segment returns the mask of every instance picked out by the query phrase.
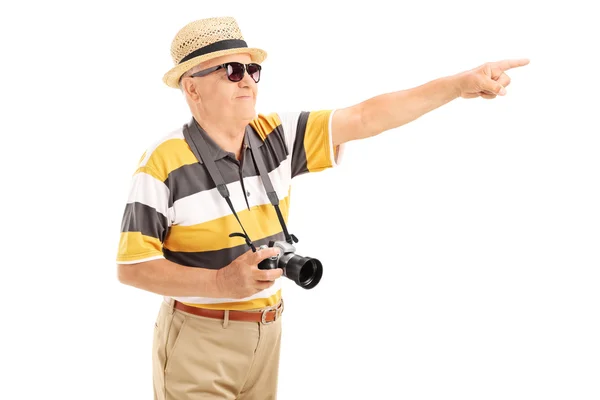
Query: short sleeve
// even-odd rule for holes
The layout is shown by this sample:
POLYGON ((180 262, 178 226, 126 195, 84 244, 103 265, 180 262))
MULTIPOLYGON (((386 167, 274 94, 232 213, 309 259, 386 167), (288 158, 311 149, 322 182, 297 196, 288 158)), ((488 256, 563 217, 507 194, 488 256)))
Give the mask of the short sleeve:
POLYGON ((156 159, 151 165, 144 162, 145 157, 142 157, 142 161, 132 177, 129 192, 122 219, 117 257, 117 264, 129 264, 163 258, 163 244, 171 224, 169 216, 169 204, 170 190, 160 175, 152 165, 156 163, 156 159))
POLYGON ((278 113, 286 143, 292 154, 291 163, 292 178, 310 172, 317 172, 340 165, 344 145, 333 147, 332 132, 332 118, 335 110, 322 110, 318 111, 278 113))
POLYGON ((251 126, 256 130, 264 141, 269 141, 277 152, 283 145, 285 149, 278 152, 290 158, 291 178, 310 172, 317 172, 340 165, 344 144, 334 147, 331 132, 332 118, 335 110, 321 110, 319 111, 285 112, 273 113, 266 115, 261 114, 255 120, 251 122, 251 126))

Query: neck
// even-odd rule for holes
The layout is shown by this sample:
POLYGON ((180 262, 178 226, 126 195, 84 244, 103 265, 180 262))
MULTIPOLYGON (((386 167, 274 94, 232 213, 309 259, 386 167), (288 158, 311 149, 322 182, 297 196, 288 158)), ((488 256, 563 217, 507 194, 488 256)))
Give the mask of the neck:
POLYGON ((194 112, 194 117, 197 121, 216 144, 224 150, 235 154, 236 159, 240 159, 244 136, 245 131, 248 121, 215 121, 201 117, 194 112))

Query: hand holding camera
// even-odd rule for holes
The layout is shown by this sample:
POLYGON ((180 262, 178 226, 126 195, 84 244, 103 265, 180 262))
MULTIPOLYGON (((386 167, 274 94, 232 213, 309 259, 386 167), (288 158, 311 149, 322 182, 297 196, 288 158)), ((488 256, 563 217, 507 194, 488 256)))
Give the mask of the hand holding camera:
POLYGON ((322 276, 323 270, 321 262, 315 258, 303 257, 295 254, 296 249, 293 245, 284 241, 271 241, 268 246, 260 246, 259 251, 265 251, 265 249, 277 248, 281 250, 278 254, 263 260, 259 263, 258 268, 262 270, 275 270, 280 269, 283 271, 283 275, 292 280, 298 285, 306 289, 314 288, 319 282, 322 276))
POLYGON ((235 298, 245 298, 268 288, 273 285, 274 281, 282 275, 283 271, 279 269, 273 269, 265 270, 257 268, 260 262, 271 257, 276 257, 279 253, 279 248, 264 248, 255 252, 249 250, 234 260, 228 265, 218 270, 216 275, 217 285, 224 297, 235 298))

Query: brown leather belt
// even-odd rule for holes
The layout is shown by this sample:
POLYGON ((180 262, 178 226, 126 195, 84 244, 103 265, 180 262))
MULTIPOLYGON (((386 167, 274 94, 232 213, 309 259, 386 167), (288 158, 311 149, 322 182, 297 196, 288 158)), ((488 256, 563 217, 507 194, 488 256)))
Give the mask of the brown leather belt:
MULTIPOLYGON (((247 311, 229 310, 228 320, 252 322, 260 322, 264 324, 268 324, 277 320, 281 315, 283 311, 283 300, 278 305, 259 311, 247 311)), ((225 310, 216 310, 196 307, 187 305, 175 300, 174 301, 174 308, 188 313, 204 317, 219 319, 225 319, 225 310)))

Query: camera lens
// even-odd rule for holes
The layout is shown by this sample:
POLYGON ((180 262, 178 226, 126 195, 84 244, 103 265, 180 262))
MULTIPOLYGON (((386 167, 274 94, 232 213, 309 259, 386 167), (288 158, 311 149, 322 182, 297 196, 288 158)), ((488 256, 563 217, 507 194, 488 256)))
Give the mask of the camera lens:
POLYGON ((296 284, 306 289, 314 288, 319 282, 322 276, 323 268, 319 260, 312 258, 295 255, 287 260, 286 261, 284 266, 285 273, 288 278, 294 280, 296 284))
POLYGON ((307 263, 301 268, 299 276, 299 280, 303 286, 309 285, 311 281, 312 281, 315 270, 315 266, 311 262, 307 263))

